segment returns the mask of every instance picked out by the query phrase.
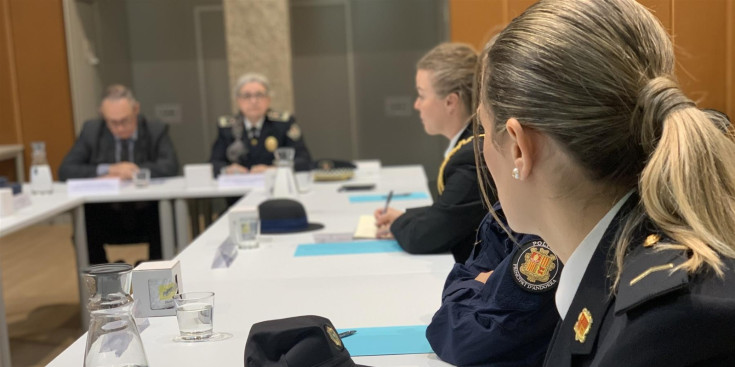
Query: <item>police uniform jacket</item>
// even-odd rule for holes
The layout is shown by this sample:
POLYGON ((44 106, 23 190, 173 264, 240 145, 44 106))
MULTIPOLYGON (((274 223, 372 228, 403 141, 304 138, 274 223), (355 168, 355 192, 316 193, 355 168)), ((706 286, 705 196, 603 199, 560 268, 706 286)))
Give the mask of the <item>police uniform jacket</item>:
POLYGON ((273 165, 275 157, 274 153, 277 148, 284 147, 295 147, 294 169, 298 171, 309 170, 311 166, 311 158, 300 129, 296 123, 294 117, 287 113, 280 113, 273 111, 267 111, 259 135, 255 137, 249 135, 244 126, 244 117, 241 113, 233 117, 220 118, 218 136, 212 148, 210 161, 213 165, 215 175, 219 174, 222 168, 234 163, 237 163, 249 169, 256 164, 273 165), (244 148, 234 161, 228 155, 228 148, 234 143, 236 138, 233 132, 233 124, 242 124, 242 133, 241 140, 244 148))
MULTIPOLYGON (((62 181, 72 178, 89 178, 97 176, 97 166, 101 164, 112 164, 117 163, 115 155, 116 145, 114 136, 102 118, 86 121, 79 136, 69 152, 64 158, 59 169, 59 177, 62 181)), ((168 125, 155 121, 150 121, 140 114, 137 121, 137 137, 134 143, 133 153, 134 157, 133 162, 140 167, 150 169, 152 177, 167 177, 177 175, 179 167, 175 150, 172 142, 168 135, 168 125)))
POLYGON ((545 362, 546 366, 560 367, 571 366, 624 366, 628 367, 647 366, 735 366, 735 260, 722 258, 726 269, 724 278, 719 278, 710 269, 689 275, 685 269, 671 270, 686 260, 689 255, 685 250, 660 248, 661 243, 672 243, 649 221, 639 226, 631 243, 632 248, 625 258, 618 290, 612 294, 609 272, 613 258, 615 236, 625 217, 639 199, 634 195, 626 203, 609 226, 589 264, 564 320, 558 325, 545 362))
POLYGON ((457 263, 463 263, 469 256, 475 236, 475 231, 486 212, 482 202, 478 186, 471 127, 469 125, 462 134, 454 150, 445 160, 443 172, 440 172, 440 179, 444 184, 437 200, 432 206, 408 209, 392 223, 390 230, 397 241, 404 250, 413 254, 439 253, 451 251, 457 263))
MULTIPOLYGON (((455 264, 447 279, 442 296, 442 304, 427 329, 426 336, 435 353, 444 361, 460 366, 540 366, 559 317, 554 306, 554 293, 561 269, 561 262, 537 235, 514 234, 519 244, 514 243, 489 213, 480 226, 472 254, 465 264, 455 264), (518 270, 533 263, 531 257, 526 260, 526 254, 532 255, 535 250, 545 253, 546 267, 537 269, 537 273, 544 273, 547 279, 531 279, 518 270), (494 270, 485 284, 475 280, 478 273, 494 270)), ((496 204, 496 213, 504 221, 502 209, 496 204)))

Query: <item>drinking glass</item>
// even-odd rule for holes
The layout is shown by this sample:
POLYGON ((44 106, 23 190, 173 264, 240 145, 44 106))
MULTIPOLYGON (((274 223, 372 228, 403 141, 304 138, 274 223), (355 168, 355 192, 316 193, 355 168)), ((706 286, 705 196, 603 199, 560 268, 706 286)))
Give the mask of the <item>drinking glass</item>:
POLYGON ((134 175, 133 179, 134 181, 135 186, 140 187, 147 187, 150 181, 150 176, 151 174, 150 169, 146 168, 140 168, 134 175))
POLYGON ((184 341, 197 341, 210 338, 213 334, 213 318, 214 292, 185 292, 174 296, 174 300, 177 312, 177 318, 180 334, 180 339, 184 341))

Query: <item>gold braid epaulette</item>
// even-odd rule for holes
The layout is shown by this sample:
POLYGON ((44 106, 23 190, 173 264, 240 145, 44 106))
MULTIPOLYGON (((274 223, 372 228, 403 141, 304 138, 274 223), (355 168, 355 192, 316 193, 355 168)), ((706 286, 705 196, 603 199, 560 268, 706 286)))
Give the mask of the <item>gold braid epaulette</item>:
MULTIPOLYGON (((443 175, 445 167, 452 156, 460 149, 465 145, 471 142, 474 138, 474 136, 470 137, 462 140, 457 143, 455 147, 451 150, 442 163, 439 169, 437 181, 437 186, 438 194, 441 195, 445 188, 443 175)), ((480 134, 479 137, 484 137, 484 134, 480 134)))

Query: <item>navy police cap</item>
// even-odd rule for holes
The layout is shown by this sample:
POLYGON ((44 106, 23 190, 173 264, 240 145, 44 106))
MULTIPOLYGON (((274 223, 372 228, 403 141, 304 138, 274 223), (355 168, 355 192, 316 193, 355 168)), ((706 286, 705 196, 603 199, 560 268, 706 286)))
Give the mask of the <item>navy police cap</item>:
POLYGON ((318 223, 309 223, 303 205, 297 201, 289 199, 273 199, 263 202, 258 206, 261 225, 261 233, 266 234, 294 233, 315 230, 323 228, 323 225, 318 223))
POLYGON ((329 319, 318 316, 308 315, 260 322, 252 325, 245 347, 245 367, 274 367, 278 366, 299 367, 365 367, 355 364, 329 319))

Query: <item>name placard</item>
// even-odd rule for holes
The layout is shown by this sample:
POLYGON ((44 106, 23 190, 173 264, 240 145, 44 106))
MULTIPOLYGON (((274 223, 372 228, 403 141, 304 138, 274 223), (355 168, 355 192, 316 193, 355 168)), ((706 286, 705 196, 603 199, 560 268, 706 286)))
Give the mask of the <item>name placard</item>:
POLYGON ((223 174, 219 175, 217 180, 219 188, 242 187, 249 188, 265 188, 265 174, 259 173, 261 174, 223 174))
POLYGON ((69 196, 98 195, 106 195, 117 194, 120 192, 121 184, 121 180, 118 178, 94 178, 90 179, 73 179, 67 180, 67 191, 69 196))

